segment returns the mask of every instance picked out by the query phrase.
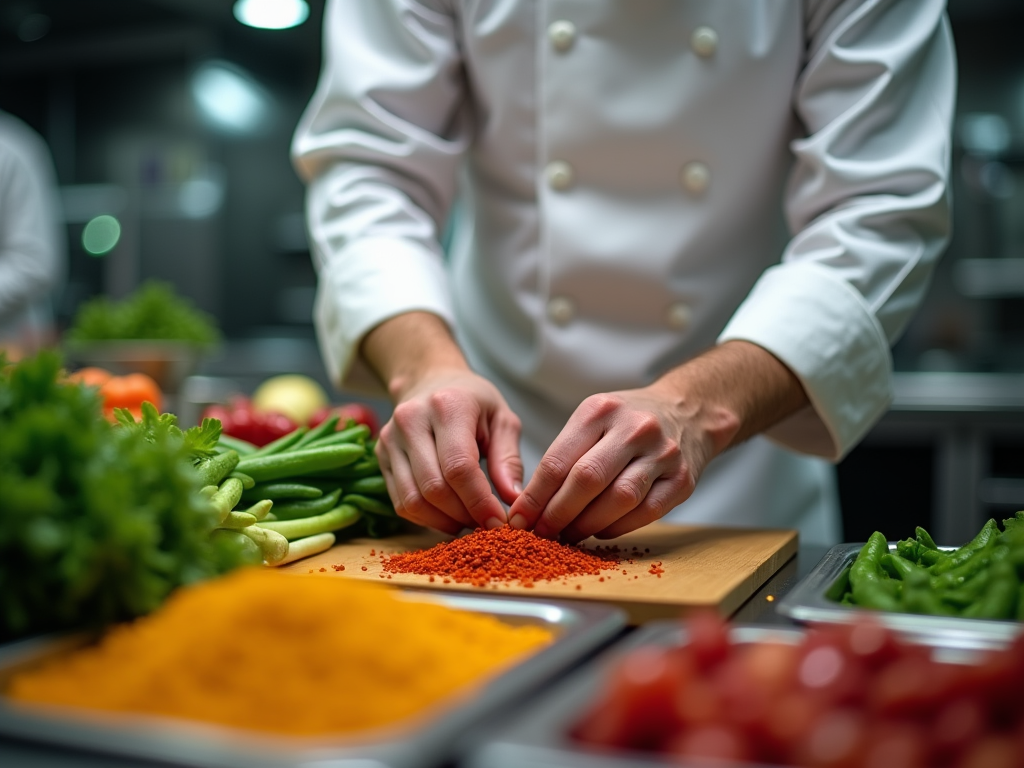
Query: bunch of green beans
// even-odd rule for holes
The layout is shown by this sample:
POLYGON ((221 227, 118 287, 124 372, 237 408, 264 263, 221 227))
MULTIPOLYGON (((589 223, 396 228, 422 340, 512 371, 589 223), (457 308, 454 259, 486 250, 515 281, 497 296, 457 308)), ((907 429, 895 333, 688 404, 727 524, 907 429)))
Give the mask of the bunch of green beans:
POLYGON ((1001 528, 995 519, 989 519, 971 541, 956 549, 940 549, 925 529, 917 526, 915 537, 899 541, 892 552, 885 535, 877 531, 871 535, 854 561, 831 587, 827 596, 844 604, 877 610, 983 619, 1024 621, 1024 512, 1017 512, 1014 517, 1004 520, 1001 528))
POLYGON ((369 427, 350 421, 338 430, 339 417, 333 416, 312 429, 304 426, 261 448, 234 438, 222 437, 218 444, 218 454, 198 468, 206 484, 204 490, 220 515, 220 525, 213 535, 244 552, 251 562, 278 566, 331 548, 339 530, 379 537, 396 533, 402 525, 388 497, 385 483, 374 455, 369 427))

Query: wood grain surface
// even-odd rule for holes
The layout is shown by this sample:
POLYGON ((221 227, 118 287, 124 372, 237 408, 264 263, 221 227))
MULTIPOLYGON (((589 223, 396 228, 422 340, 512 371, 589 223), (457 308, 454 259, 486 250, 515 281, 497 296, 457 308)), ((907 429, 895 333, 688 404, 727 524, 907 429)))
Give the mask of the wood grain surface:
MULTIPOLYGON (((779 530, 653 524, 610 542, 587 541, 587 547, 617 545, 626 558, 617 569, 606 571, 603 576, 581 576, 551 582, 540 581, 532 589, 513 584, 490 585, 486 590, 523 597, 592 600, 614 604, 626 610, 633 624, 664 618, 676 618, 695 608, 714 608, 724 616, 730 615, 797 551, 797 531, 779 530), (656 562, 664 572, 659 575, 650 572, 656 562)), ((279 568, 283 571, 372 580, 405 587, 481 592, 481 588, 455 583, 444 584, 439 577, 432 584, 427 575, 393 574, 390 579, 382 572, 381 555, 426 548, 451 537, 425 529, 418 532, 384 539, 355 539, 337 544, 333 549, 279 568)))

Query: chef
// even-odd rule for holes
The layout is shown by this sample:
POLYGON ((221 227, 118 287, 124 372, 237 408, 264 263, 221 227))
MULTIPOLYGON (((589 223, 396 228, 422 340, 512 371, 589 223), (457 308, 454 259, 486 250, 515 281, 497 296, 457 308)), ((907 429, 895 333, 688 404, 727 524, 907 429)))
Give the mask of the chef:
POLYGON ((0 111, 0 350, 13 360, 28 355, 53 342, 56 332, 53 309, 53 299, 64 276, 66 257, 66 248, 56 175, 50 151, 43 138, 23 121, 8 113, 0 111))
POLYGON ((657 520, 798 528, 805 542, 836 542, 840 525, 833 467, 885 412, 892 398, 891 346, 918 305, 949 234, 950 125, 955 95, 954 52, 943 0, 339 0, 325 8, 323 74, 292 142, 294 163, 308 184, 308 225, 320 282, 314 317, 328 371, 342 388, 389 394, 396 406, 376 448, 398 514, 452 534, 467 526, 512 525, 568 540, 615 536, 657 520))

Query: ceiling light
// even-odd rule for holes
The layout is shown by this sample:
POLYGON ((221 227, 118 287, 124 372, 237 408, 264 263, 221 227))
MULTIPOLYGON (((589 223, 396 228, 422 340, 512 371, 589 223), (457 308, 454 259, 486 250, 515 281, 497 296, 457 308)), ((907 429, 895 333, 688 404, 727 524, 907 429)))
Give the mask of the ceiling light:
POLYGON ((221 61, 212 61, 201 65, 196 71, 192 80, 193 95, 204 117, 213 125, 224 130, 240 133, 253 132, 264 126, 270 118, 270 98, 262 87, 245 71, 231 64, 221 61))
POLYGON ((294 27, 302 23, 309 17, 309 7, 306 0, 237 0, 232 11, 238 21, 252 27, 264 29, 284 29, 294 27))

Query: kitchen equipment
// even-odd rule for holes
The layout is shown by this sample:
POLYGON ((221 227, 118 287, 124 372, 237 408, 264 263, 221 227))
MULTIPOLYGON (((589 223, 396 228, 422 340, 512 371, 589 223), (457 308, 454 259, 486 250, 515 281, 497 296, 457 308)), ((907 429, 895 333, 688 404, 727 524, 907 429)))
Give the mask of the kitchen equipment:
MULTIPOLYGON (((943 647, 979 649, 1006 647, 1024 630, 1024 623, 877 611, 870 614, 886 626, 915 641, 943 647)), ((862 612, 827 597, 828 590, 856 558, 862 547, 863 543, 844 543, 831 548, 809 574, 782 598, 776 610, 795 621, 811 623, 850 623, 862 612)), ((896 552, 896 544, 889 542, 890 552, 896 552)), ((939 547, 946 550, 955 549, 951 547, 939 547)))
POLYGON ((300 572, 322 570, 327 574, 376 580, 391 576, 389 583, 441 590, 459 590, 486 594, 496 592, 539 598, 570 599, 610 603, 627 611, 631 624, 678 616, 694 608, 710 608, 729 616, 797 551, 797 531, 673 525, 657 522, 609 542, 588 542, 588 547, 617 545, 624 559, 618 568, 603 572, 603 576, 582 576, 556 581, 537 581, 531 589, 515 584, 492 585, 484 589, 454 582, 445 585, 439 576, 432 583, 426 575, 383 573, 380 555, 426 548, 449 538, 440 533, 423 530, 416 533, 384 539, 356 539, 340 543, 328 551, 293 563, 282 569, 300 572), (655 563, 660 563, 661 574, 651 573, 655 563))
MULTIPOLYGON (((481 735, 461 765, 467 768, 518 768, 522 766, 542 766, 548 768, 676 768, 683 764, 668 756, 634 751, 614 751, 589 748, 573 740, 568 733, 592 703, 606 681, 609 671, 628 652, 642 646, 674 647, 686 642, 685 624, 677 621, 660 621, 646 625, 575 671, 539 697, 529 707, 501 726, 481 735)), ((799 644, 805 632, 798 628, 768 627, 736 625, 730 631, 732 643, 773 642, 799 644)), ((952 663, 973 663, 979 656, 973 651, 932 648, 935 659, 952 663)), ((769 768, 749 763, 730 764, 737 768, 769 768)))
MULTIPOLYGON (((471 691, 455 696, 446 707, 425 714, 419 719, 356 736, 311 738, 288 738, 212 725, 152 716, 135 716, 55 708, 40 708, 13 704, 0 696, 0 736, 105 754, 158 761, 161 765, 213 768, 425 768, 445 763, 459 750, 461 738, 479 728, 488 718, 506 714, 520 700, 612 639, 625 625, 625 615, 613 608, 591 604, 529 601, 496 596, 413 592, 408 598, 435 601, 450 607, 488 614, 514 624, 538 624, 553 631, 554 642, 471 691)), ((64 637, 23 641, 0 648, 0 692, 13 672, 84 642, 81 638, 64 637)), ((322 704, 329 707, 332 697, 346 695, 346 691, 324 691, 322 704)), ((381 638, 382 652, 386 652, 386 638, 381 638)))

